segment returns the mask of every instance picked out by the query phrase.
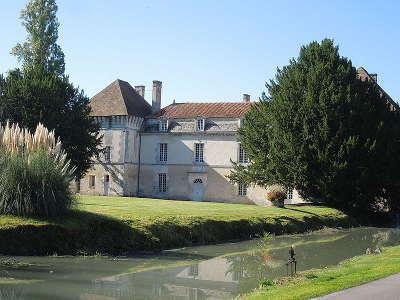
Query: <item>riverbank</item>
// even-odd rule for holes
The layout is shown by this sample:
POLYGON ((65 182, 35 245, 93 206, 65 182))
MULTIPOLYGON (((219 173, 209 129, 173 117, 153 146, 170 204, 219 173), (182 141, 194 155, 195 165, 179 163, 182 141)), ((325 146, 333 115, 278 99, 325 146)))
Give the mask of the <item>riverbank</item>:
POLYGON ((271 281, 265 281, 264 286, 247 295, 242 296, 240 300, 258 300, 263 299, 296 300, 307 299, 332 293, 337 291, 356 286, 400 272, 400 246, 384 248, 381 254, 363 255, 346 260, 336 266, 331 267, 300 272, 294 277, 285 277, 273 282, 271 281))
POLYGON ((186 246, 217 243, 254 238, 268 232, 278 235, 282 234, 299 233, 329 227, 347 227, 353 224, 351 218, 337 210, 319 206, 288 206, 287 208, 263 207, 248 205, 165 200, 136 198, 108 197, 80 196, 73 211, 67 216, 57 220, 44 220, 23 218, 12 216, 0 216, 0 253, 13 255, 94 254, 125 255, 146 251, 155 251, 186 246))

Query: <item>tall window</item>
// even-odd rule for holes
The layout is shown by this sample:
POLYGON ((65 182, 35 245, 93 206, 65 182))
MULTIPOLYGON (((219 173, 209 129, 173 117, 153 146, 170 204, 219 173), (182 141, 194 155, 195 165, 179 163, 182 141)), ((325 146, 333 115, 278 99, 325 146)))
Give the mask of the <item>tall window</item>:
POLYGON ((90 175, 89 178, 89 188, 94 188, 95 186, 95 175, 90 175))
POLYGON ((199 163, 203 163, 204 161, 204 144, 202 143, 195 143, 195 162, 199 163))
POLYGON ((292 200, 293 198, 293 190, 292 188, 288 188, 286 194, 287 197, 285 198, 288 200, 292 200))
POLYGON ((159 126, 159 130, 160 132, 164 132, 168 131, 168 121, 164 119, 162 119, 161 121, 160 119, 159 126))
POLYGON ((239 183, 238 190, 238 195, 241 196, 246 196, 247 194, 247 184, 243 183, 239 183))
POLYGON ((106 162, 110 162, 111 160, 111 148, 110 146, 106 146, 104 150, 104 158, 106 162))
POLYGON ((159 192, 162 193, 166 193, 167 191, 167 174, 165 173, 159 173, 158 176, 158 180, 159 180, 158 184, 159 192))
POLYGON ((196 122, 196 130, 199 131, 204 131, 205 123, 205 119, 203 118, 199 119, 197 119, 196 122))
POLYGON ((160 162, 167 162, 168 158, 168 144, 166 143, 161 143, 160 145, 160 149, 159 158, 160 162))
POLYGON ((243 144, 239 144, 239 163, 248 163, 249 161, 247 154, 244 149, 242 145, 243 144))

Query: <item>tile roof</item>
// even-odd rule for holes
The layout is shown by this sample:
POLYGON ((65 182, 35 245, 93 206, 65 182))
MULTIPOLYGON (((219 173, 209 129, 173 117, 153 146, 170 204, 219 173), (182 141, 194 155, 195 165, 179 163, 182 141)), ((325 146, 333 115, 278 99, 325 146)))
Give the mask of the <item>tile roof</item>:
POLYGON ((242 117, 249 111, 251 107, 254 102, 217 102, 213 103, 175 103, 165 107, 159 112, 148 117, 151 118, 165 117, 170 118, 188 118, 205 117, 238 118, 242 117))
POLYGON ((142 117, 149 115, 151 112, 151 105, 141 96, 135 90, 128 82, 117 79, 104 89, 93 97, 91 99, 89 104, 92 110, 91 113, 92 116, 119 116, 130 115, 142 117))

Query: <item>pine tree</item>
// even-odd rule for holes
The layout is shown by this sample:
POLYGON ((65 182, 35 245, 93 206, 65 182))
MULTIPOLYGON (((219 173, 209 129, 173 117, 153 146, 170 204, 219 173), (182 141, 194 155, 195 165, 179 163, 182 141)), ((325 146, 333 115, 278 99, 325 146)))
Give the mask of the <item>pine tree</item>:
POLYGON ((58 75, 63 75, 65 70, 64 54, 57 43, 58 35, 58 29, 59 25, 56 14, 58 9, 55 0, 30 0, 25 9, 22 10, 21 15, 22 23, 27 32, 27 40, 22 44, 18 44, 12 49, 12 54, 16 56, 19 61, 23 63, 24 68, 38 65, 43 66, 46 71, 52 72, 58 75))

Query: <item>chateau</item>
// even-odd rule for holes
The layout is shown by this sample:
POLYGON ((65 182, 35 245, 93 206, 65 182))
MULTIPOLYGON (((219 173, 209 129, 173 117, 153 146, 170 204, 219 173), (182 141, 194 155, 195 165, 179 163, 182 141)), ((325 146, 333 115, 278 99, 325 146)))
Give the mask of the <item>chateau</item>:
MULTIPOLYGON (((96 160, 92 168, 80 182, 80 194, 133 196, 158 198, 255 204, 262 205, 268 204, 266 197, 267 190, 257 186, 247 186, 243 184, 232 184, 226 177, 232 169, 232 162, 247 164, 249 159, 237 139, 237 132, 246 113, 253 106, 249 95, 244 94, 242 101, 232 102, 198 103, 174 103, 161 109, 162 82, 153 80, 152 99, 151 105, 144 99, 145 86, 132 87, 128 82, 116 80, 91 99, 92 116, 100 124, 104 150, 103 155, 96 160)), ((375 82, 380 90, 383 97, 392 111, 400 108, 377 83, 377 74, 370 74, 362 67, 357 70, 359 78, 375 82)), ((287 203, 298 203, 303 201, 295 189, 287 192, 287 203)))
MULTIPOLYGON (((94 164, 80 183, 80 194, 138 196, 157 198, 240 203, 267 204, 265 197, 267 191, 260 187, 248 186, 244 184, 234 185, 226 177, 232 169, 232 161, 245 164, 249 162, 247 156, 237 139, 237 131, 246 113, 252 105, 249 95, 244 94, 241 102, 191 103, 177 103, 161 108, 161 100, 162 82, 153 80, 152 99, 152 106, 144 99, 145 86, 132 87, 128 82, 116 80, 91 99, 92 115, 101 126, 103 141, 104 153, 94 164)), ((288 202, 295 201, 299 198, 296 192, 289 191, 288 202)))

